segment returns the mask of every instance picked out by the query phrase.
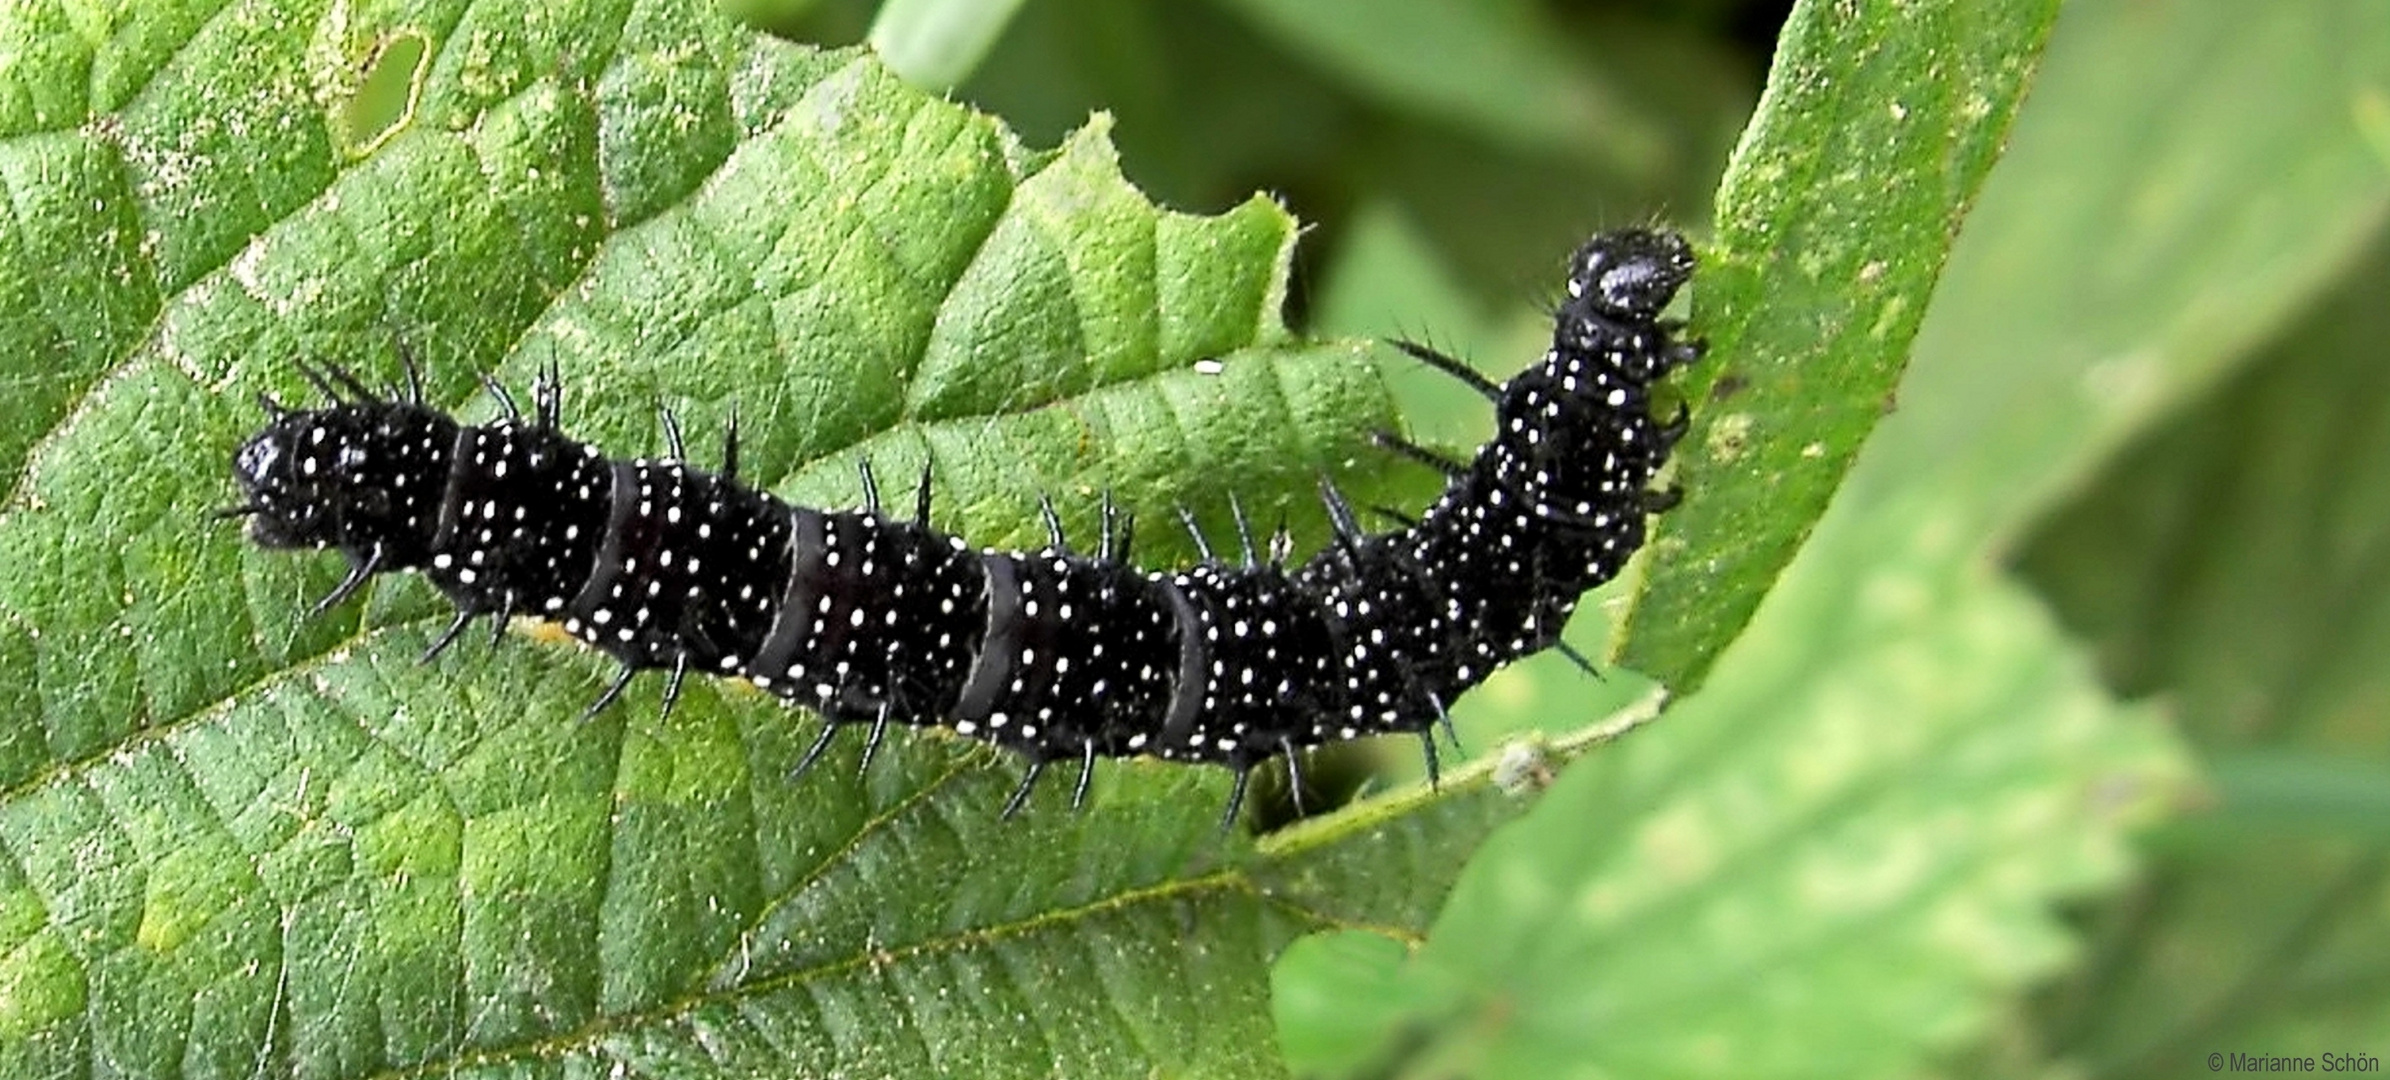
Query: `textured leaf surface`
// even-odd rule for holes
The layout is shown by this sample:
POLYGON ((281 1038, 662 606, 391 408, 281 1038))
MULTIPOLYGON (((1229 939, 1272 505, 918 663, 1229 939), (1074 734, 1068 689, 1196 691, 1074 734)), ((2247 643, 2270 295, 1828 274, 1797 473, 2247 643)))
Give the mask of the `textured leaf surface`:
MULTIPOLYGON (((519 636, 415 666, 440 606, 420 583, 389 581, 321 621, 301 614, 339 575, 333 560, 257 553, 204 511, 228 501, 227 451, 259 422, 254 391, 302 397, 298 357, 393 377, 395 339, 424 360, 434 398, 481 418, 480 372, 517 386, 552 358, 566 373, 568 426, 618 453, 655 447, 659 401, 707 434, 736 403, 746 472, 794 499, 851 504, 854 459, 868 454, 891 490, 934 460, 942 525, 989 544, 1031 536, 1036 492, 1050 492, 1083 535, 1107 486, 1152 526, 1180 501, 1218 522, 1230 486, 1316 537, 1315 476, 1371 457, 1363 434, 1394 420, 1373 364, 1358 346, 1297 344, 1279 323, 1293 222, 1263 199, 1205 219, 1158 212, 1119 179, 1100 125, 1051 152, 1029 152, 985 117, 907 88, 862 57, 772 44, 693 4, 422 8, 402 21, 377 8, 257 2, 202 9, 150 4, 98 26, 37 6, 0 19, 0 177, 10 193, 0 237, 0 353, 17 407, 0 419, 0 456, 13 480, 0 535, 0 979, 0 1074, 29 1076, 792 1075, 1267 1075, 1279 1070, 1266 1007, 1266 964, 1286 939, 1322 925, 1417 925, 1475 837, 1516 804, 1491 788, 1458 786, 1425 814, 1259 856, 1212 827, 1225 776, 1143 763, 1105 769, 1086 817, 1064 815, 1052 790, 1009 826, 995 819, 1016 767, 983 749, 935 737, 895 740, 861 776, 850 745, 800 781, 787 775, 814 730, 809 718, 732 687, 696 687, 666 719, 649 699, 577 722, 606 673, 592 655, 519 636), (1411 853, 1400 889, 1369 884, 1369 844, 1411 853)), ((1141 555, 1167 562, 1188 545, 1161 539, 1141 555)))
POLYGON ((1906 5, 1799 4, 1785 27, 1766 93, 1717 193, 1714 243, 1695 299, 1694 323, 1724 362, 1687 381, 1687 392, 1705 400, 1679 456, 1677 478, 1689 497, 1654 530, 1645 588, 1622 631, 1619 660, 1682 691, 1690 691, 1740 630, 1808 533, 1890 401, 1958 227, 1996 157, 2057 11, 2056 2, 1992 5, 1936 2, 1906 5))

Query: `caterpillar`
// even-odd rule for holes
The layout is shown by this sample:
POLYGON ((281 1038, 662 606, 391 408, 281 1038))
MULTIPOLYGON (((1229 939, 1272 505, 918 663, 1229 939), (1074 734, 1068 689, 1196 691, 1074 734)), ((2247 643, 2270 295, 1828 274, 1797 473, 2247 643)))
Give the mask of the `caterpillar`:
POLYGON ((1695 267, 1690 245, 1674 232, 1635 229, 1593 236, 1572 255, 1549 349, 1538 363, 1499 385, 1429 347, 1396 341, 1400 350, 1467 383, 1495 406, 1496 433, 1465 462, 1382 433, 1381 445, 1444 473, 1447 487, 1425 511, 1390 532, 1368 533, 1332 482, 1320 482, 1335 538, 1309 561, 1290 566, 1283 532, 1258 553, 1240 508, 1234 557, 1214 553, 1189 517, 1202 561, 1177 572, 1142 571, 1128 561, 1133 525, 1106 500, 1094 550, 1074 549, 1046 501, 1047 545, 1031 552, 975 548, 932 527, 930 474, 923 472, 910 516, 887 512, 867 463, 860 509, 833 511, 791 505, 739 482, 736 423, 729 424, 719 472, 688 465, 678 425, 665 413, 668 458, 613 459, 561 431, 561 382, 552 363, 535 381, 528 417, 499 383, 483 379, 504 414, 490 424, 466 425, 427 405, 411 359, 404 389, 377 392, 339 368, 300 365, 329 403, 297 410, 260 395, 270 421, 232 459, 250 539, 264 549, 337 549, 350 571, 310 614, 330 610, 380 572, 419 571, 455 604, 455 618, 423 654, 435 658, 477 617, 548 619, 622 664, 588 715, 614 703, 640 670, 665 669, 667 710, 691 670, 741 678, 827 720, 798 770, 818 759, 842 725, 870 724, 865 764, 892 724, 936 725, 1016 751, 1028 764, 1002 813, 1017 813, 1051 762, 1077 760, 1076 808, 1099 757, 1147 756, 1228 766, 1236 776, 1223 823, 1235 820, 1252 770, 1283 755, 1298 798, 1297 750, 1385 732, 1417 734, 1434 780, 1437 724, 1450 736, 1449 702, 1508 662, 1553 646, 1582 592, 1615 576, 1674 494, 1650 486, 1688 423, 1681 403, 1668 421, 1652 415, 1653 383, 1703 352, 1661 313, 1695 267))

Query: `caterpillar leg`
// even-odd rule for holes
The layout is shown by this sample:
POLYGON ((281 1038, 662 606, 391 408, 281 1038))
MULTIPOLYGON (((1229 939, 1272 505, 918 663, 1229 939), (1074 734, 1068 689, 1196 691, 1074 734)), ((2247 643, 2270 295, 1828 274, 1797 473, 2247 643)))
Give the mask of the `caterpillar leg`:
POLYGON ((661 701, 660 717, 669 717, 677 701, 687 672, 687 653, 677 653, 668 677, 661 701))
POLYGON ((1252 765, 1248 762, 1238 762, 1232 765, 1234 779, 1232 790, 1218 825, 1219 830, 1225 833, 1233 827, 1238 818, 1248 790, 1252 765))
POLYGON ((385 557, 385 548, 377 543, 369 551, 364 559, 354 561, 348 574, 335 589, 317 602, 309 611, 309 618, 317 617, 348 599, 380 569, 385 557))
POLYGON ((1455 751, 1459 752, 1464 749, 1445 704, 1438 695, 1428 691, 1426 696, 1433 707, 1439 724, 1455 751))
POLYGON ((857 772, 859 776, 867 773, 873 760, 881 746, 888 728, 892 707, 892 701, 883 700, 878 709, 869 732, 858 766, 857 772))
POLYGON ((1027 770, 1000 813, 1000 819, 1008 820, 1014 817, 1026 802, 1047 765, 1047 758, 1030 758, 1027 770))
POLYGON ((587 722, 613 704, 623 693, 638 673, 639 669, 625 665, 611 684, 582 714, 581 721, 587 722))
POLYGON ((449 647, 461 634, 472 620, 480 616, 479 612, 460 608, 451 622, 418 658, 419 664, 428 664, 449 647))
POLYGON ((1286 764, 1290 798, 1297 818, 1305 815, 1301 769, 1291 739, 1281 739, 1280 746, 1286 764))
POLYGON ((792 781, 802 776, 814 766, 826 751, 835 737, 838 730, 838 724, 825 718, 821 732, 789 774, 792 781))
POLYGON ((1071 809, 1075 814, 1083 808, 1089 789, 1096 762, 1097 750, 1096 744, 1092 739, 1083 743, 1083 754, 1080 770, 1075 784, 1071 801, 1071 809))
POLYGON ((1672 450, 1689 430, 1691 418, 1688 406, 1680 400, 1673 415, 1666 421, 1661 424, 1657 433, 1663 450, 1672 450))

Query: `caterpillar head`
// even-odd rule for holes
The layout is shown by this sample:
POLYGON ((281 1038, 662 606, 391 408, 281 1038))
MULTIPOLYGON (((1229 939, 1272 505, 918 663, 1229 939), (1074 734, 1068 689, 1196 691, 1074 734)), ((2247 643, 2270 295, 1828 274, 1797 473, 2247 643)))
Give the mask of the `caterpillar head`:
POLYGON ((279 411, 271 424, 235 452, 233 466, 252 540, 265 548, 335 548, 355 554, 380 548, 395 566, 428 546, 434 532, 455 435, 454 423, 422 407, 386 402, 343 403, 319 410, 279 411))
POLYGON ((1640 320, 1654 319, 1691 275, 1695 264, 1692 249, 1680 234, 1665 231, 1631 229, 1599 234, 1580 248, 1571 260, 1567 285, 1571 304, 1583 304, 1602 316, 1640 320))

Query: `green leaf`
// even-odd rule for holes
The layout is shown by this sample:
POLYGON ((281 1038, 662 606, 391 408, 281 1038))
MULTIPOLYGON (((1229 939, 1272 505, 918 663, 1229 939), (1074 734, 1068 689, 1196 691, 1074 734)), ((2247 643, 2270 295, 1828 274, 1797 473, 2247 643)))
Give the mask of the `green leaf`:
MULTIPOLYGON (((1919 360, 1876 446, 1931 481, 1974 495, 1964 530, 1992 533, 1995 556, 2022 545, 2028 570, 2070 622, 2097 641, 2110 682, 2131 695, 2161 691, 2207 759, 2210 812, 2190 816, 2156 839, 2149 877, 2125 897, 2086 913, 2087 962, 2006 1035, 2038 1075, 2050 1062, 2096 1076, 2179 1076, 2216 1051, 2302 1052, 2381 1031, 2378 844, 2332 825, 2346 802, 2328 793, 2379 767, 2382 650, 2367 559, 2379 477, 2380 227, 2390 209, 2389 30, 2382 12, 2322 1, 2240 8, 2196 4, 2071 4, 2010 152, 1984 192, 1918 344, 1919 360), (2287 766, 2314 801, 2300 807, 2280 798, 2287 766), (2147 440, 2094 484, 2100 463, 2136 436, 2147 440), (2344 299, 2302 316, 2336 280, 2344 299), (2051 527, 2034 537, 2037 518, 2070 501, 2051 527)), ((1887 474, 1860 473, 1844 494, 1864 512, 1893 496, 1887 474)))
MULTIPOLYGON (((2019 301, 2072 294, 2061 286, 2022 295, 1989 287, 1980 259, 2013 251, 2041 192, 2078 182, 2089 146, 2122 147, 2162 102, 2163 84, 2128 102, 2104 81, 2120 56, 2164 54, 2185 44, 2150 32, 2136 4, 2071 7, 2008 160, 1992 176, 1944 283, 1897 411, 1875 435, 1816 533, 1705 685, 1636 737, 1577 764, 1520 824, 1497 835, 1468 869, 1429 936, 1406 955, 1354 933, 1305 939, 1276 972, 1282 1032, 1298 1070, 1367 1075, 1850 1075, 1919 1075, 2000 1035, 2025 991, 2065 971, 2080 947, 2052 905, 2119 888, 2134 865, 2126 838, 2184 800, 2185 757, 2149 708, 2120 709, 2030 596, 1997 573, 1993 561, 2026 506, 2142 400, 2116 397, 2076 412, 2006 388, 2078 385, 2100 357, 2079 349, 2034 349, 2075 325, 2019 301), (2022 436, 2064 453, 2018 454, 2022 436), (1976 333, 1937 330, 1950 317, 1976 333)), ((2055 239, 2131 218, 2112 203, 2031 235, 2055 239)), ((2018 262, 2016 281, 2046 282, 2052 265, 2081 265, 2081 252, 2018 262)), ((2350 204, 2320 202, 2297 236, 2309 242, 2350 204)), ((2355 170, 2325 173, 2355 191, 2355 170)), ((2182 234, 2134 237, 2162 248, 2182 234)))
MULTIPOLYGON (((2300 1052, 2383 1030, 2380 983, 2346 974, 2378 968, 2378 847, 2329 829, 2332 787, 2379 763, 2378 691, 2365 674, 2383 670, 2362 550, 2347 531, 2375 498, 2379 389, 2381 264, 2347 273, 2390 209, 2382 87, 2390 83, 2383 14, 2326 2, 2239 8, 2194 4, 2071 4, 2011 150, 1985 192, 1919 341, 1919 362, 1876 446, 1949 489, 1974 493, 1966 531, 1990 531, 1997 555, 2064 498, 2079 502, 2028 548, 2027 567, 2065 614, 2097 639, 2112 683, 2134 695, 2161 688, 2207 756, 2214 813, 2195 815, 2163 833, 2148 878, 2124 898, 2086 913, 2087 962, 2004 1037, 2029 1057, 2016 1071, 2040 1074, 2051 1062, 2096 1076, 2181 1075, 2217 1051, 2300 1052), (2349 298, 2317 321, 2324 329, 2254 352, 2338 277, 2349 298), (2207 395, 2098 484, 2077 490, 2115 447, 2207 395), (2270 731, 2295 757, 2219 753, 2249 737, 2270 731), (2317 802, 2295 812, 2278 798, 2286 765, 2317 802), (2281 374, 2230 378, 2250 362, 2281 374)), ((1855 475, 1845 497, 1866 509, 1893 497, 1882 473, 1855 475)))
POLYGON ((1679 455, 1677 478, 1688 498, 1653 530, 1647 574, 1621 635, 1619 660, 1685 693, 1698 685, 1804 541, 1865 439, 1886 410, 1958 227, 1998 152, 2058 7, 2054 2, 1996 5, 1939 2, 1849 9, 1823 3, 1798 4, 1785 28, 1767 91, 1717 193, 1716 236, 1695 294, 1694 324, 1723 362, 1686 382, 1699 416, 1679 455))
POLYGON ((921 86, 936 89, 949 88, 965 80, 1004 31, 1022 0, 887 0, 876 14, 868 40, 889 67, 921 86))
MULTIPOLYGON (((479 419, 481 373, 518 387, 550 360, 566 374, 568 427, 618 454, 652 449, 662 402, 708 433, 739 409, 744 474, 791 498, 847 505, 866 455, 892 487, 934 461, 940 525, 990 545, 1033 536, 1040 491, 1086 536, 1105 488, 1151 524, 1183 501, 1218 523, 1229 487, 1317 542, 1316 476, 1369 458, 1365 434, 1395 417, 1362 346, 1297 342, 1280 323, 1294 221, 1263 198, 1204 219, 1157 211, 1122 181, 1100 123, 1051 152, 1029 152, 990 119, 908 87, 864 56, 775 44, 692 2, 389 11, 257 0, 212 11, 146 5, 103 27, 31 9, 0 21, 7 93, 0 93, 0 363, 21 395, 0 428, 12 491, 0 524, 0 1002, 0 1075, 260 1075, 1267 1075, 1279 1070, 1265 1001, 1267 962, 1295 934, 1364 917, 1417 924, 1481 832, 1515 804, 1462 786, 1386 827, 1294 853, 1259 855, 1212 824, 1227 777, 1147 762, 1104 767, 1083 818, 1051 784, 1017 822, 997 820, 1016 763, 943 736, 896 737, 866 772, 852 743, 792 780, 815 721, 734 685, 693 686, 667 718, 647 693, 583 724, 608 665, 534 634, 416 664, 442 613, 420 581, 392 579, 319 621, 302 613, 339 575, 333 559, 258 552, 206 512, 231 500, 226 455, 261 419, 253 393, 306 397, 297 361, 333 362, 384 381, 400 343, 423 362, 433 399, 479 419), (393 39, 425 42, 406 106, 359 105, 393 39), (1366 890, 1371 847, 1435 843, 1400 898, 1366 890)), ((1190 547, 1149 526, 1141 558, 1168 563, 1190 547)), ((1363 500, 1387 488, 1363 474, 1342 479, 1363 500)))
POLYGON ((2333 296, 2188 411, 2149 433, 2037 537, 2024 563, 2064 612, 2097 640, 2112 678, 2128 691, 2171 699, 2211 770, 2209 796, 2155 844, 2156 873, 2141 897, 2091 917, 2098 962, 2050 996, 2039 1015, 2037 1040, 2101 1078, 2177 1075, 2215 1049, 2290 1054, 2371 1052, 2390 1023, 2390 938, 2380 914, 2390 902, 2390 711, 2390 530, 2390 375, 2381 362, 2390 332, 2381 297, 2390 280, 2390 246, 2377 228, 2373 253, 2333 296))
MULTIPOLYGON (((2185 1, 2147 5, 2108 2, 2069 6, 2032 107, 1973 216, 1916 349, 1935 360, 1902 385, 1897 413, 1880 429, 1918 473, 1979 492, 1979 527, 2015 532, 2070 494, 2128 439, 2215 385, 2358 260, 2389 207, 2390 45, 2380 34, 2390 13, 2319 0, 2238 9, 2185 1)), ((1854 498, 1873 498, 1869 485, 1854 484, 1854 498)))
POLYGON ((1902 1075, 1988 1031, 2003 995, 2055 971, 2071 956, 2069 939, 2046 908, 2052 899, 2115 886, 2129 867, 2122 834, 2164 805, 2182 768, 2149 716, 2120 715, 2035 606, 1972 560, 1951 558, 1947 513, 1924 494, 1868 523, 1839 518, 1818 540, 1834 557, 1795 572, 1712 682, 1647 731, 1576 764, 1522 821, 1495 836, 1466 871, 1423 946, 1390 977, 1382 948, 1341 935, 1301 941, 1278 967, 1282 1026, 1305 996, 1350 1003, 1337 1017, 1347 1028, 1375 1018, 1374 1040, 1307 1024, 1287 1041, 1297 1069, 1335 1075, 1813 1075, 1822 1062, 1844 1075, 1902 1075))
POLYGON ((1560 43, 1567 37, 1548 11, 1520 0, 1487 0, 1463 5, 1423 0, 1232 0, 1228 5, 1292 50, 1314 60, 1373 97, 1400 108, 1461 123, 1470 130, 1522 149, 1578 153, 1628 176, 1646 177, 1671 167, 1672 139, 1657 129, 1651 116, 1629 105, 1630 96, 1594 68, 1575 63, 1560 43))

